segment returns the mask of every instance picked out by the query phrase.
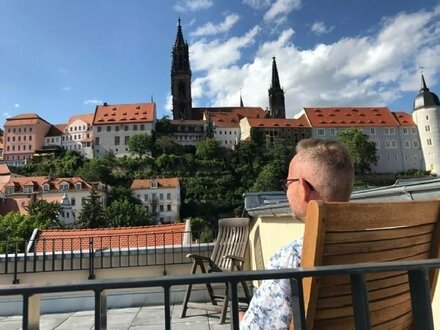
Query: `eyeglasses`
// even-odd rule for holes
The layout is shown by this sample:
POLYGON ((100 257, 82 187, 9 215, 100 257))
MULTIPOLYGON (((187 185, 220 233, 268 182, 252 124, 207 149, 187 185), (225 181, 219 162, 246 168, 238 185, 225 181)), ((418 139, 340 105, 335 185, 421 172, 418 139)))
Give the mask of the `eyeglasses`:
MULTIPOLYGON (((302 180, 299 178, 293 178, 291 179, 284 179, 280 182, 282 182, 282 187, 285 193, 286 191, 287 193, 288 188, 291 183, 296 182, 302 180)), ((307 180, 303 179, 308 186, 313 192, 315 190, 313 186, 307 180)))
POLYGON ((293 182, 299 181, 301 179, 297 178, 294 178, 290 179, 285 179, 281 180, 282 184, 282 189, 283 187, 284 192, 287 192, 288 188, 289 185, 293 182))

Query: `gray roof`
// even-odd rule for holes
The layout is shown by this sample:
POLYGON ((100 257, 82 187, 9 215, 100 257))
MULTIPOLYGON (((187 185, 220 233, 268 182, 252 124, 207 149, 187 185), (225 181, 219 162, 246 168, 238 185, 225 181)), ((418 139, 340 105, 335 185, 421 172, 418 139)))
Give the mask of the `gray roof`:
MULTIPOLYGON (((421 200, 440 198, 440 178, 434 177, 398 180, 393 185, 375 188, 355 190, 352 194, 351 199, 353 201, 383 202, 388 201, 421 200)), ((244 207, 248 214, 252 217, 281 215, 286 214, 291 214, 291 210, 288 203, 285 193, 281 192, 266 192, 244 193, 244 207)))
POLYGON ((414 101, 413 111, 414 110, 415 110, 423 108, 436 106, 440 106, 440 101, 437 95, 429 90, 426 85, 425 80, 423 74, 422 77, 422 86, 419 93, 416 97, 414 101))

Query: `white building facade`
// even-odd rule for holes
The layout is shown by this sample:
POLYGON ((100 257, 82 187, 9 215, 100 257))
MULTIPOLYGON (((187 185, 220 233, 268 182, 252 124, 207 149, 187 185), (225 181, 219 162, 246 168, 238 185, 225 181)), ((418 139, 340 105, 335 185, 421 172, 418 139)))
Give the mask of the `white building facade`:
POLYGON ((151 218, 151 222, 156 223, 172 223, 181 218, 180 217, 181 200, 180 197, 180 184, 178 178, 159 178, 155 179, 138 179, 133 181, 131 188, 134 197, 141 201, 151 218))

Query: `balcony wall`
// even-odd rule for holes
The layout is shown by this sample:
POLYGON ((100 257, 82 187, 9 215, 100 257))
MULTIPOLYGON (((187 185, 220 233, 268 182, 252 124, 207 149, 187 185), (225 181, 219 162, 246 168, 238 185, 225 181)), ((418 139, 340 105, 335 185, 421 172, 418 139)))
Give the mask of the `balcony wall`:
MULTIPOLYGON (((197 246, 149 247, 140 254, 140 258, 145 258, 146 253, 148 257, 148 265, 135 266, 138 258, 132 250, 132 255, 128 256, 128 250, 122 251, 119 257, 119 253, 113 252, 112 259, 112 264, 114 268, 110 268, 110 256, 104 254, 103 259, 99 254, 95 255, 95 266, 94 275, 97 280, 108 279, 122 279, 189 274, 191 267, 190 260, 185 257, 188 252, 209 256, 212 252, 213 244, 197 246)), ((18 255, 19 259, 17 266, 19 272, 17 276, 20 284, 29 283, 27 284, 56 283, 65 284, 71 282, 89 281, 88 252, 83 252, 82 267, 80 263, 80 255, 79 251, 73 255, 73 267, 68 255, 64 257, 64 269, 74 268, 76 270, 62 270, 61 254, 55 255, 55 259, 50 255, 43 257, 41 253, 36 256, 36 266, 37 272, 32 272, 33 264, 33 258, 27 261, 28 272, 22 273, 24 266, 24 255, 18 255), (47 263, 43 272, 43 259, 47 263), (52 272, 52 265, 56 270, 52 272)), ((93 292, 88 293, 46 294, 41 297, 41 313, 55 313, 85 310, 93 310, 94 306, 93 292)), ((113 308, 154 305, 163 305, 163 292, 161 288, 144 288, 137 290, 111 290, 108 295, 108 307, 113 308)), ((22 308, 21 297, 0 297, 0 316, 21 314, 22 308)), ((13 284, 14 274, 5 274, 5 256, 0 254, 0 285, 13 284)), ((182 303, 185 287, 172 287, 171 303, 182 303)), ((195 286, 192 299, 201 301, 205 299, 206 286, 195 286)), ((13 257, 8 256, 8 272, 13 271, 14 267, 13 257)))

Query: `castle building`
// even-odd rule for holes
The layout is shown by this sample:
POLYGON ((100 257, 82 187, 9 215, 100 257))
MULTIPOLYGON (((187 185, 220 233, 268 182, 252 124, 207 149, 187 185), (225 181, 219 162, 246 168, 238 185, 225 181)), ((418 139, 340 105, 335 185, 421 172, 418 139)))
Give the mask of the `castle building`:
POLYGON ((110 105, 105 103, 96 107, 92 126, 94 141, 94 157, 102 157, 109 154, 113 154, 117 157, 121 157, 129 154, 129 141, 132 136, 136 134, 147 134, 151 135, 154 129, 156 122, 156 107, 155 103, 121 104, 110 105))
POLYGON ((440 173, 440 101, 437 95, 430 91, 426 84, 423 74, 421 75, 422 85, 419 94, 415 97, 412 115, 413 119, 417 126, 419 135, 420 137, 422 150, 425 163, 426 169, 437 175, 440 173))
POLYGON ((273 57, 272 68, 272 77, 271 86, 269 90, 268 89, 269 95, 269 104, 270 114, 272 118, 286 119, 285 108, 284 92, 280 85, 279 77, 275 57, 273 57))

